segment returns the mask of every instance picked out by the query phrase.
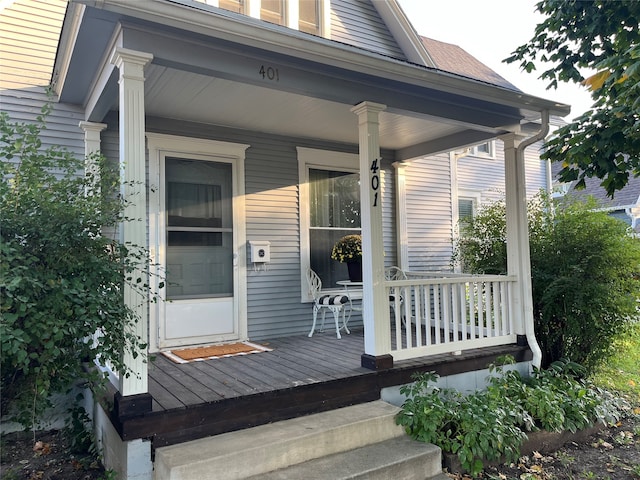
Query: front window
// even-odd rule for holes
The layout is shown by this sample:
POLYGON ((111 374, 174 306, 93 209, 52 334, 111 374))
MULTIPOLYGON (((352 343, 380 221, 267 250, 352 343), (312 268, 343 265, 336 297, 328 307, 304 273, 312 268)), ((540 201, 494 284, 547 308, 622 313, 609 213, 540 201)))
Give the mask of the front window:
POLYGON ((341 264, 330 258, 332 247, 338 239, 347 234, 357 234, 361 233, 359 176, 357 173, 309 168, 309 201, 310 221, 309 236, 310 266, 319 276, 326 287, 335 286, 338 280, 344 280, 345 274, 344 267, 340 268, 341 264))
MULTIPOLYGON (((331 253, 333 246, 338 239, 347 234, 361 234, 359 163, 357 154, 301 147, 297 147, 299 173, 300 229, 300 278, 302 287, 306 285, 306 273, 308 268, 312 269, 321 277, 323 290, 342 289, 336 282, 348 278, 347 265, 331 259, 331 253)), ((303 287, 301 293, 301 301, 306 302, 310 301, 307 289, 303 287)))

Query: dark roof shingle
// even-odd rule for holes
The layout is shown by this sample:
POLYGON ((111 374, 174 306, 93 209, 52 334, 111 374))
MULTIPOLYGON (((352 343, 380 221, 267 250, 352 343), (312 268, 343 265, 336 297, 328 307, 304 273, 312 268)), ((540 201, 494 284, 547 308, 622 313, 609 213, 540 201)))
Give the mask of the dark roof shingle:
POLYGON ((491 69, 482 63, 459 46, 443 42, 425 37, 421 37, 423 44, 434 63, 437 69, 469 78, 481 81, 494 85, 517 91, 522 91, 491 69))

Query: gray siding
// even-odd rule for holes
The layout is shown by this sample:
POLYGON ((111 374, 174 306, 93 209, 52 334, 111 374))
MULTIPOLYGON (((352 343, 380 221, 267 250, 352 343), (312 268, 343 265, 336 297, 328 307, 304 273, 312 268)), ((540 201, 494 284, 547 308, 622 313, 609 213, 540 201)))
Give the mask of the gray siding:
POLYGON ((331 39, 337 41, 395 58, 405 60, 406 58, 370 0, 331 0, 331 39))
MULTIPOLYGON (((52 113, 46 118, 46 129, 42 131, 40 138, 42 142, 42 147, 46 148, 54 145, 63 146, 68 150, 80 157, 84 157, 84 135, 78 124, 84 118, 82 109, 76 106, 54 103, 52 113)), ((35 122, 37 116, 41 114, 41 109, 48 99, 41 87, 39 92, 32 90, 0 90, 0 104, 2 112, 7 112, 12 121, 31 123, 35 122)))
MULTIPOLYGON (((267 134, 157 118, 147 118, 147 131, 158 133, 250 144, 246 152, 245 171, 246 240, 268 240, 271 244, 271 261, 265 270, 254 271, 250 263, 247 267, 247 309, 249 338, 256 341, 275 337, 307 333, 311 325, 311 303, 301 303, 299 205, 297 146, 357 153, 357 146, 353 146, 271 135, 267 134)), ((394 215, 395 211, 393 169, 389 161, 383 160, 383 221, 385 248, 385 260, 390 264, 395 263, 395 240, 396 232, 394 215)), ((118 157, 118 116, 112 112, 104 121, 110 126, 102 134, 102 153, 114 162, 118 157)), ((349 325, 357 326, 362 319, 354 314, 349 325)), ((393 159, 393 152, 383 151, 383 159, 393 159)))
MULTIPOLYGON (((42 107, 49 100, 44 90, 50 84, 52 67, 56 52, 59 34, 66 7, 66 0, 17 0, 0 12, 0 109, 8 114, 12 121, 32 123, 41 112, 42 107)), ((78 156, 84 156, 84 135, 77 123, 84 119, 82 109, 76 106, 61 104, 54 104, 54 109, 47 119, 46 128, 42 133, 41 138, 44 148, 54 145, 62 145, 78 156)))
MULTIPOLYGON (((271 244, 271 261, 265 271, 255 271, 248 264, 247 273, 247 309, 249 338, 256 340, 296 334, 307 333, 311 324, 311 303, 301 303, 298 171, 297 146, 355 153, 358 147, 326 143, 206 125, 155 118, 147 118, 147 131, 151 132, 249 144, 252 146, 246 150, 245 170, 246 240, 268 240, 271 244)), ((117 115, 111 114, 104 120, 110 127, 102 134, 102 151, 109 158, 115 160, 118 156, 117 115)))
MULTIPOLYGON (((504 151, 503 142, 496 140, 495 144, 496 154, 495 159, 482 158, 469 155, 458 160, 458 190, 465 190, 478 192, 481 196, 482 203, 495 201, 504 197, 505 191, 505 184, 504 151)), ((539 159, 541 141, 525 149, 525 167, 526 175, 527 195, 529 199, 541 189, 546 187, 546 162, 539 159)))
POLYGON ((409 255, 409 269, 415 271, 439 271, 449 269, 452 250, 452 225, 450 163, 448 154, 442 154, 437 156, 414 160, 406 170, 406 194, 407 228, 409 255))

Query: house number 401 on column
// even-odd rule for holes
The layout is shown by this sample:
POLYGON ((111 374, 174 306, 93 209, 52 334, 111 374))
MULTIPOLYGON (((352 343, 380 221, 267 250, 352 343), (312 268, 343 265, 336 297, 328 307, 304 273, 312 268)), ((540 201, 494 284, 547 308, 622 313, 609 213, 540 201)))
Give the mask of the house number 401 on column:
POLYGON ((380 169, 379 162, 382 160, 377 158, 371 162, 370 172, 372 173, 371 178, 371 188, 373 201, 372 206, 374 207, 378 207, 378 200, 380 184, 380 180, 379 173, 380 169))

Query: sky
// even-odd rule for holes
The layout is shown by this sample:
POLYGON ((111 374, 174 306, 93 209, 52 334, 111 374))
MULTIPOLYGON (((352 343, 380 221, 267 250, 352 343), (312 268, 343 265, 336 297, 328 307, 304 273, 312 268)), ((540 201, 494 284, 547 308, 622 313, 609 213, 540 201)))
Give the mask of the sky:
POLYGON ((523 91, 528 94, 571 105, 571 113, 564 118, 570 120, 588 110, 591 105, 590 95, 583 86, 574 84, 561 84, 558 89, 546 90, 547 82, 536 78, 543 72, 542 68, 531 73, 521 71, 517 63, 507 65, 501 61, 508 56, 519 46, 527 42, 533 35, 537 24, 542 22, 544 17, 535 11, 535 5, 539 0, 397 0, 419 34, 437 40, 458 45, 486 65, 523 91))

